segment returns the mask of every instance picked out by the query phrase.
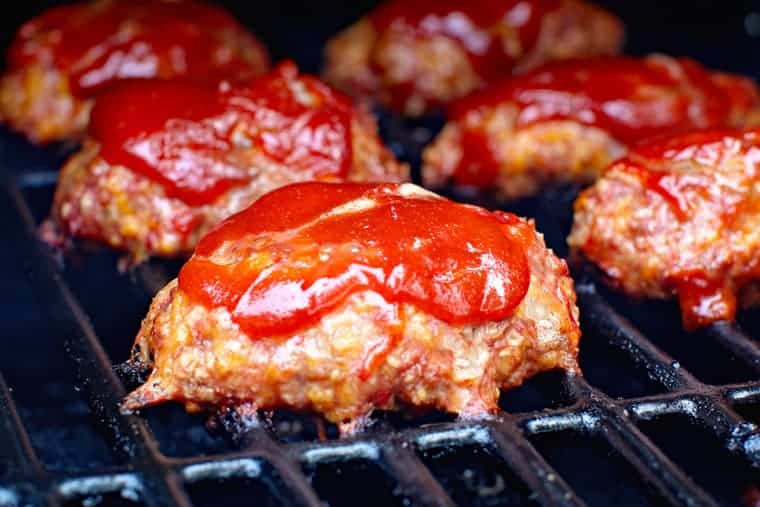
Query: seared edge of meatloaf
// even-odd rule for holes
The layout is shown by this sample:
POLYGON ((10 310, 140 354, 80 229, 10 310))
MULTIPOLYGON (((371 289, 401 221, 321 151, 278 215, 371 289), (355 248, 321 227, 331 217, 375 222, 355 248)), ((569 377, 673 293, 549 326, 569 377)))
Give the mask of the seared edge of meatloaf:
POLYGON ((369 356, 392 341, 392 331, 377 318, 388 310, 388 304, 379 294, 369 291, 356 293, 313 325, 290 335, 251 339, 232 321, 228 310, 221 307, 210 309, 192 302, 173 280, 156 296, 136 338, 131 362, 153 368, 148 380, 124 400, 123 409, 129 411, 168 401, 183 402, 189 409, 218 408, 251 405, 259 409, 289 408, 321 412, 331 421, 348 425, 369 414, 375 408, 395 408, 399 403, 438 408, 465 416, 480 416, 496 410, 500 388, 516 387, 536 372, 557 368, 578 373, 577 357, 580 334, 576 297, 566 264, 545 247, 542 235, 537 232, 526 254, 531 270, 529 291, 509 319, 472 325, 450 325, 407 303, 400 305, 403 327, 402 335, 391 349, 362 379, 360 374, 369 356))

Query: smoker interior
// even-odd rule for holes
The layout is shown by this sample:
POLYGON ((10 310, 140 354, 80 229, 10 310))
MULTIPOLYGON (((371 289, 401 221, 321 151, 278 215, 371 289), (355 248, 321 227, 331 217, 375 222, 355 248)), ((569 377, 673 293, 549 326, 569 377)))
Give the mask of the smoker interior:
MULTIPOLYGON (((207 428, 205 416, 187 414, 177 405, 154 408, 132 416, 119 415, 117 405, 126 388, 113 366, 126 360, 134 335, 155 291, 177 274, 179 262, 154 260, 126 274, 116 271, 118 253, 81 243, 61 260, 36 240, 35 229, 49 210, 58 167, 72 147, 34 148, 14 134, 0 135, 0 228, 5 235, 0 254, 0 340, 0 507, 28 505, 94 506, 379 505, 631 505, 746 505, 760 488, 760 360, 760 312, 745 312, 737 325, 720 324, 698 333, 683 333, 675 304, 633 301, 607 290, 589 269, 574 272, 582 316, 581 377, 569 377, 559 372, 547 372, 502 395, 499 415, 489 420, 459 421, 442 412, 413 417, 390 413, 377 414, 368 430, 349 439, 338 439, 336 429, 309 416, 283 412, 268 413, 254 426, 228 413, 215 428, 207 428)), ((571 207, 577 188, 559 188, 504 208, 535 218, 549 245, 562 255, 567 253, 564 239, 571 225, 571 207)), ((422 145, 441 127, 440 117, 410 123, 378 110, 383 137, 399 156, 417 165, 422 145)), ((319 30, 300 32, 294 41, 281 36, 274 55, 294 54, 307 69, 316 70, 320 42, 337 27, 327 24, 319 30)), ((751 73, 749 54, 743 46, 722 59, 709 51, 690 53, 711 65, 751 73)), ((688 54, 681 40, 665 46, 659 34, 647 38, 643 16, 638 29, 629 25, 633 43, 649 40, 658 47, 634 46, 634 52, 655 49, 688 54)), ((650 23, 663 22, 653 14, 650 23)))

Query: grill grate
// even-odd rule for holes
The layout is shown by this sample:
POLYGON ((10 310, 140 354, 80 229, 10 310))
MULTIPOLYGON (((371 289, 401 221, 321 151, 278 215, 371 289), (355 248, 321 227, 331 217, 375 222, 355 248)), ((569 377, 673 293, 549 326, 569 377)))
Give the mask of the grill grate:
MULTIPOLYGON (((176 273, 177 263, 150 262, 128 275, 116 274, 114 255, 99 249, 61 264, 34 238, 36 226, 47 211, 56 177, 50 161, 39 161, 31 149, 8 137, 4 164, 28 169, 18 175, 7 174, 0 196, 0 223, 13 250, 0 259, 10 272, 21 272, 7 303, 40 310, 6 333, 26 338, 9 340, 0 367, 0 505, 145 505, 149 506, 234 505, 235 500, 255 498, 265 505, 351 505, 359 501, 371 505, 510 505, 663 504, 686 505, 740 505, 742 494, 759 484, 760 430, 738 413, 753 414, 753 405, 760 405, 760 345, 736 324, 718 324, 703 333, 687 335, 679 330, 677 311, 667 305, 634 303, 607 292, 590 272, 575 273, 584 334, 580 363, 589 373, 586 378, 546 373, 502 397, 502 411, 492 420, 456 421, 440 413, 418 420, 401 420, 397 414, 382 414, 367 431, 351 439, 318 441, 308 419, 277 413, 270 423, 236 430, 242 426, 233 413, 221 421, 228 430, 209 435, 199 419, 172 407, 149 410, 140 416, 121 416, 116 405, 126 392, 112 365, 125 359, 134 331, 153 293, 176 273), (699 435, 678 448, 678 434, 699 435), (709 343, 714 354, 704 358, 700 348, 709 343), (49 391, 47 380, 59 382, 58 390, 49 391)), ((573 190, 549 191, 544 198, 517 203, 515 211, 535 217, 549 244, 563 254, 573 190)), ((396 149, 413 159, 425 137, 398 134, 410 127, 385 123, 385 136, 412 141, 396 142, 396 149)))

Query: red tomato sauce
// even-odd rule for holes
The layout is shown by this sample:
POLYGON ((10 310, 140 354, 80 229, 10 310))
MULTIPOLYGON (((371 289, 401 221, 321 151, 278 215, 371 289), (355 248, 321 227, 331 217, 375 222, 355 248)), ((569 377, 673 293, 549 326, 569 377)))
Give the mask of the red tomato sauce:
POLYGON ((724 320, 731 321, 735 320, 737 309, 737 300, 734 290, 726 286, 725 281, 710 279, 705 273, 696 272, 682 274, 674 278, 673 282, 677 289, 685 328, 691 330, 708 325, 714 322, 724 320))
POLYGON ((121 165, 163 184, 168 196, 177 198, 191 205, 208 204, 234 186, 244 184, 250 179, 250 158, 240 157, 241 152, 254 150, 290 170, 309 173, 314 179, 343 178, 351 165, 351 126, 353 111, 350 101, 313 77, 300 75, 294 64, 286 62, 266 76, 244 84, 212 86, 178 81, 136 80, 115 85, 100 95, 91 115, 89 135, 101 144, 100 156, 109 163, 121 165))
POLYGON ((173 2, 142 0, 117 0, 92 3, 80 3, 53 8, 23 25, 9 52, 8 61, 11 69, 34 63, 53 65, 69 76, 70 88, 75 95, 87 98, 112 81, 133 78, 166 78, 183 77, 206 81, 247 78, 261 73, 266 62, 265 50, 224 10, 205 3, 191 0, 173 2), (242 37, 250 48, 242 49, 239 42, 242 37))
POLYGON ((459 324, 506 319, 524 298, 531 278, 526 252, 533 234, 528 223, 508 213, 493 212, 425 195, 400 196, 399 184, 339 184, 312 182, 287 186, 267 194, 241 213, 234 215, 201 240, 195 254, 179 273, 179 287, 192 300, 210 308, 222 306, 230 310, 233 320, 252 338, 289 334, 315 322, 354 293, 367 290, 380 294, 390 304, 410 303, 444 321, 459 324), (351 201, 367 206, 345 213, 325 214, 351 201))
POLYGON ((450 117, 461 124, 464 131, 475 130, 462 145, 464 151, 460 165, 454 175, 459 184, 489 187, 498 173, 498 150, 488 144, 490 140, 479 125, 469 126, 464 120, 469 113, 495 108, 503 104, 514 104, 518 110, 515 128, 519 129, 548 121, 569 120, 604 130, 618 141, 629 144, 648 137, 675 133, 697 128, 717 128, 729 126, 734 104, 731 94, 731 77, 723 75, 719 85, 714 82, 713 74, 689 59, 608 57, 590 60, 579 60, 550 63, 528 74, 502 81, 462 99, 451 106, 450 117))
POLYGON ((684 222, 696 211, 694 206, 700 204, 692 197, 695 192, 701 195, 705 201, 715 202, 720 208, 720 214, 726 222, 731 220, 739 210, 739 206, 726 195, 717 200, 710 195, 715 186, 714 177, 694 172, 676 172, 663 167, 663 163, 675 161, 692 161, 708 167, 715 167, 725 156, 743 153, 747 164, 760 164, 760 130, 751 129, 746 131, 732 130, 701 130, 680 135, 655 138, 634 146, 627 157, 615 163, 612 168, 625 171, 637 176, 646 189, 657 193, 667 201, 678 218, 684 222))

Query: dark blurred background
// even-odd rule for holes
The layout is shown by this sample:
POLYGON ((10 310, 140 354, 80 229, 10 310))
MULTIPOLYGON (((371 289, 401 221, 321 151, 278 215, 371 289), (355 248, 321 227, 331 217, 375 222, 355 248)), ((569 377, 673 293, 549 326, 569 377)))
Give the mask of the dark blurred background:
MULTIPOLYGON (((760 81, 760 0, 599 0, 598 3, 618 14, 626 23, 628 30, 627 53, 638 54, 658 51, 680 56, 691 56, 714 68, 747 73, 760 81)), ((244 0, 217 1, 228 8, 244 23, 252 28, 267 45, 275 60, 287 57, 294 58, 305 70, 316 72, 319 68, 322 45, 329 36, 356 19, 378 2, 368 0, 348 1, 326 0, 272 0, 268 2, 244 0)), ((57 1, 27 0, 22 2, 7 2, 2 8, 0 23, 0 46, 4 51, 19 24, 50 6, 66 2, 57 1)))

